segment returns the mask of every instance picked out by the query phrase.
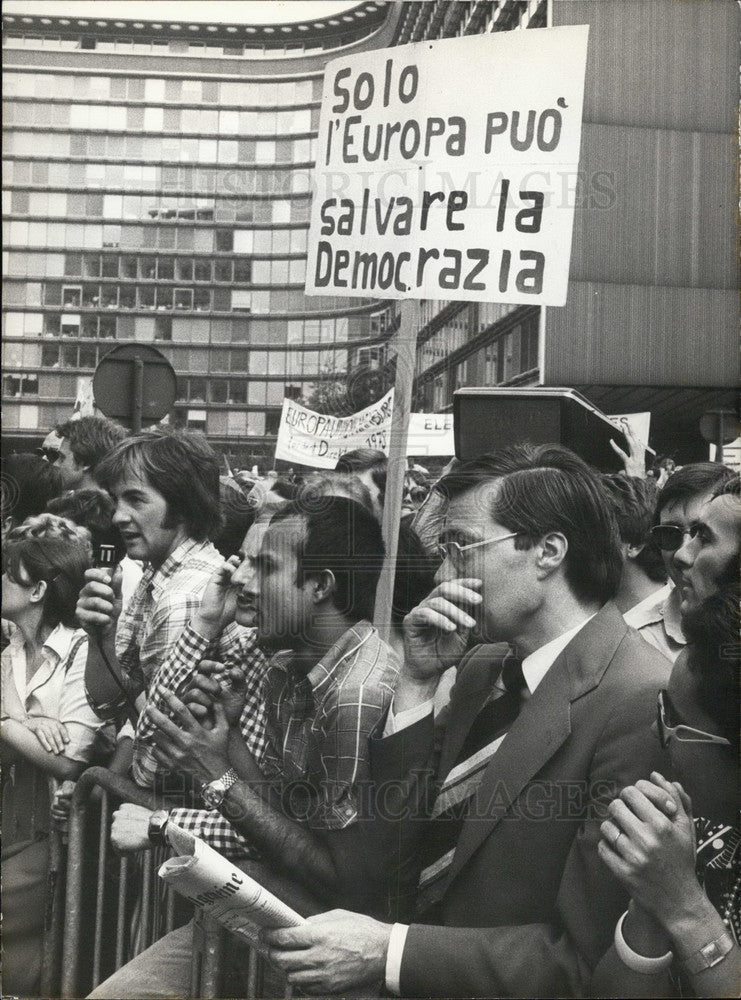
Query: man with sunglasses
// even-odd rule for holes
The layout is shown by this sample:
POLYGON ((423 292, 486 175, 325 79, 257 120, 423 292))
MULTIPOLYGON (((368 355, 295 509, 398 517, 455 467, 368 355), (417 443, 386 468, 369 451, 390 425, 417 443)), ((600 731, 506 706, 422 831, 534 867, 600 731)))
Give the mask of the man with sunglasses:
POLYGON ((601 857, 632 895, 630 908, 617 924, 614 946, 598 966, 593 984, 594 996, 675 995, 678 975, 683 996, 729 996, 738 994, 741 929, 741 832, 738 828, 739 804, 739 553, 741 549, 741 520, 739 508, 739 477, 721 483, 698 512, 674 558, 680 574, 677 590, 688 644, 674 665, 667 687, 658 694, 656 729, 658 739, 670 755, 673 783, 656 773, 621 792, 602 827, 601 857))
POLYGON ((666 598, 656 606, 652 621, 646 620, 640 629, 644 638, 674 660, 687 643, 682 627, 680 607, 681 595, 678 588, 682 578, 682 570, 675 557, 684 546, 701 512, 711 499, 716 488, 720 488, 733 478, 733 471, 718 463, 703 462, 689 464, 674 472, 659 493, 654 525, 651 530, 652 541, 661 549, 664 564, 673 587, 666 598))
POLYGON ((398 826, 400 884, 419 878, 411 924, 386 924, 343 910, 311 918, 300 928, 265 933, 271 955, 296 986, 315 994, 382 986, 402 996, 585 996, 593 967, 607 948, 627 896, 597 857, 600 822, 616 793, 660 764, 660 750, 651 730, 658 690, 666 684, 670 663, 629 628, 613 603, 621 573, 619 538, 612 510, 598 475, 573 453, 559 446, 519 446, 461 465, 438 484, 449 500, 435 591, 405 618, 405 663, 383 739, 375 741, 374 775, 391 823, 398 826), (434 719, 434 696, 442 673, 452 665, 458 670, 449 705, 434 719), (481 643, 468 652, 471 637, 481 643))

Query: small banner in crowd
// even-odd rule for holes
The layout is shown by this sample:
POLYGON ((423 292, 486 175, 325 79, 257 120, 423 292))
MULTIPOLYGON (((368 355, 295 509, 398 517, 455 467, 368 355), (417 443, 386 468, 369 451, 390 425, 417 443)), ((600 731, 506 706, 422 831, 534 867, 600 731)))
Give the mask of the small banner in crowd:
POLYGON ((580 146, 588 25, 494 33, 420 43, 344 56, 326 64, 308 248, 306 292, 315 295, 484 301, 562 306, 566 301, 580 146))
POLYGON ((275 458, 325 469, 334 469, 338 458, 344 453, 359 448, 374 448, 387 452, 393 402, 393 388, 381 400, 350 416, 334 416, 319 414, 288 398, 284 398, 281 420, 277 440, 275 458))
MULTIPOLYGON (((357 448, 375 448, 388 454, 394 389, 391 389, 381 400, 350 416, 332 416, 320 414, 288 398, 284 399, 275 457, 289 462, 333 470, 340 455, 357 448)), ((453 415, 413 413, 410 417, 406 454, 416 456, 452 456, 454 452, 453 429, 453 415)))

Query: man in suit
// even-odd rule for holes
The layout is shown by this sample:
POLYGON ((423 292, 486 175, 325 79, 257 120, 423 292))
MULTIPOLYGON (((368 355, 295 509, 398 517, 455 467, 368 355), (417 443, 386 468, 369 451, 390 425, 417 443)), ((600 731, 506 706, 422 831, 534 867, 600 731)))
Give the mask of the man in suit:
POLYGON ((415 920, 407 927, 337 910, 310 918, 304 926, 265 933, 271 956, 289 975, 290 982, 313 994, 382 987, 405 996, 583 996, 593 967, 609 945, 616 920, 628 900, 598 857, 599 825, 618 790, 659 765, 651 728, 657 691, 664 685, 671 664, 627 626, 612 601, 621 571, 618 531, 599 477, 574 454, 558 446, 520 446, 466 464, 441 482, 450 503, 440 543, 444 558, 433 593, 405 619, 405 665, 383 736, 375 745, 376 821, 399 823, 399 888, 415 866, 420 873, 415 920), (439 675, 457 663, 457 678, 449 704, 436 721, 432 714, 439 675), (472 630, 482 643, 466 654, 472 630), (437 775, 430 795, 424 770, 437 775))

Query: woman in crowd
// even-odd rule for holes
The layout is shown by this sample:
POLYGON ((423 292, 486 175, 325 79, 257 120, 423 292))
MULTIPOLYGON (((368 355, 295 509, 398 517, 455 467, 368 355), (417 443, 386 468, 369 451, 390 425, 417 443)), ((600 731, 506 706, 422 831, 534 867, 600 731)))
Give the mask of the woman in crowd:
POLYGON ((3 754, 3 993, 27 996, 38 995, 48 859, 48 838, 51 800, 60 782, 76 778, 91 758, 99 731, 106 724, 95 715, 85 697, 84 675, 87 652, 87 634, 75 625, 75 607, 86 569, 91 565, 92 552, 89 531, 49 513, 30 518, 9 532, 3 544, 2 617, 13 626, 10 642, 2 654, 2 721, 0 732, 3 754))
POLYGON ((739 940, 741 933, 741 840, 738 827, 739 795, 739 588, 735 580, 704 601, 697 613, 684 623, 690 643, 677 659, 666 690, 659 695, 657 733, 669 753, 678 782, 670 782, 658 773, 624 790, 610 809, 610 819, 603 823, 599 854, 632 895, 629 909, 616 928, 615 943, 596 969, 593 985, 594 996, 738 996, 740 987, 739 940))

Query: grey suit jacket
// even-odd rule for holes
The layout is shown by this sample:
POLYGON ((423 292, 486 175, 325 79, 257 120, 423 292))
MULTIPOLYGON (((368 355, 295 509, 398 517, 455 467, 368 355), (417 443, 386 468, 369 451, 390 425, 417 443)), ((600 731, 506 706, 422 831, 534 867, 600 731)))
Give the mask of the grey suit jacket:
MULTIPOLYGON (((597 856, 598 830, 608 803, 622 787, 666 765, 652 729, 658 690, 665 685, 672 664, 629 628, 610 602, 579 632, 559 656, 525 705, 485 772, 460 834, 442 902, 431 923, 414 923, 408 933, 401 968, 402 994, 415 997, 510 996, 579 996, 586 992, 592 969, 611 942, 615 922, 627 905, 627 897, 597 856)), ((415 768, 433 767, 440 782, 450 769, 481 704, 502 666, 502 647, 478 647, 460 664, 440 753, 435 761, 433 731, 429 719, 374 744, 374 775, 377 782, 408 778, 415 768)), ((399 879, 412 880, 414 850, 429 820, 415 821, 397 811, 400 828, 399 879)), ((425 779, 400 787, 414 794, 424 791, 425 779)))

